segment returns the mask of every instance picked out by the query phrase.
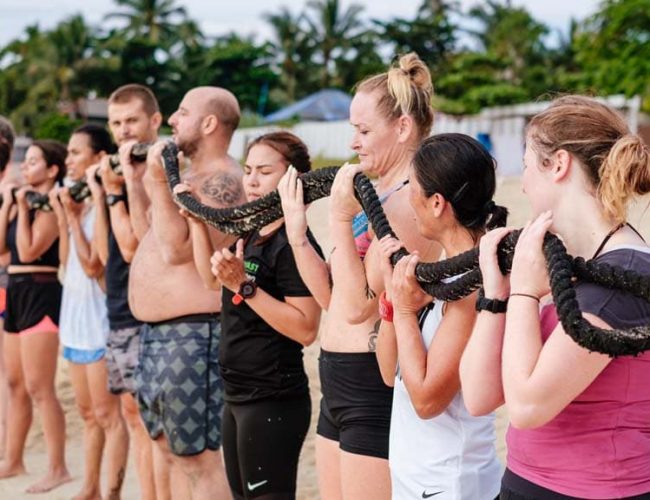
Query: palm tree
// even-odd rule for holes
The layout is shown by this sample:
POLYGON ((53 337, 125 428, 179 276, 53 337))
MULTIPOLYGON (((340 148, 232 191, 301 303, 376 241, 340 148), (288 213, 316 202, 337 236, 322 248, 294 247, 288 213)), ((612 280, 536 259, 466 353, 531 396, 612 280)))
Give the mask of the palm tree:
POLYGON ((173 21, 186 21, 187 13, 184 7, 174 5, 174 0, 114 0, 119 5, 127 10, 106 14, 105 19, 120 19, 126 21, 124 33, 127 38, 143 38, 153 44, 159 44, 168 43, 175 38, 175 30, 179 23, 173 21))
POLYGON ((364 32, 360 17, 363 7, 357 4, 350 5, 345 11, 341 11, 339 0, 310 0, 306 6, 313 12, 314 17, 306 16, 306 20, 318 51, 320 55, 322 67, 320 82, 322 87, 328 87, 332 82, 333 63, 337 57, 344 57, 345 53, 364 32))
POLYGON ((293 102, 296 98, 299 75, 306 77, 311 67, 310 61, 313 50, 303 26, 305 19, 304 14, 295 15, 284 5, 277 13, 264 13, 263 18, 273 27, 273 38, 271 42, 272 51, 280 66, 280 80, 283 85, 287 102, 293 102))

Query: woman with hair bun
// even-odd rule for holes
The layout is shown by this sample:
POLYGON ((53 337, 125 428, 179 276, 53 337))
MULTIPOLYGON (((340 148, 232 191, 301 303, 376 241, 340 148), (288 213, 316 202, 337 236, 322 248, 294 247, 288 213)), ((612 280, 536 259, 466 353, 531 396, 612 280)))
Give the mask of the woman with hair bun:
POLYGON ((7 447, 5 459, 0 469, 0 479, 25 473, 23 458, 25 441, 32 422, 32 404, 36 404, 40 412, 48 454, 49 466, 45 477, 26 490, 31 493, 43 493, 71 480, 65 462, 65 423, 63 411, 57 398, 54 384, 59 346, 58 325, 61 296, 61 287, 57 275, 59 265, 58 244, 58 227, 54 213, 30 209, 26 197, 27 190, 46 194, 56 185, 60 185, 66 173, 65 163, 66 151, 65 145, 52 140, 36 140, 28 149, 21 169, 26 185, 18 189, 13 202, 13 186, 7 184, 3 191, 3 202, 0 208, 0 252, 9 250, 11 254, 7 295, 4 347, 9 391, 7 447))
POLYGON ((307 245, 305 209, 302 200, 302 187, 295 174, 290 171, 279 186, 289 241, 302 277, 321 307, 328 310, 327 321, 322 333, 319 366, 322 396, 316 441, 317 464, 320 494, 323 499, 354 498, 389 499, 391 494, 388 452, 392 390, 383 383, 375 352, 379 328, 378 297, 384 288, 381 266, 381 250, 365 215, 353 195, 352 179, 357 172, 362 171, 377 178, 376 188, 392 228, 410 251, 418 250, 426 261, 436 260, 439 254, 438 245, 412 231, 415 215, 409 204, 408 174, 414 153, 422 139, 429 135, 433 121, 433 110, 430 104, 433 88, 429 71, 415 53, 400 57, 398 65, 381 74, 366 79, 358 84, 350 109, 350 121, 355 130, 350 148, 358 155, 359 165, 344 165, 335 178, 330 197, 330 232, 333 249, 330 256, 331 284, 327 264, 307 245))
MULTIPOLYGON (((389 257, 402 246, 398 240, 387 236, 381 240, 386 291, 382 296, 382 322, 377 348, 377 356, 385 383, 394 387, 389 450, 393 500, 426 498, 441 494, 440 498, 460 500, 492 500, 498 495, 502 468, 496 456, 493 414, 473 418, 464 406, 458 370, 461 356, 472 330, 476 315, 476 293, 452 303, 436 300, 422 291, 415 277, 415 267, 419 261, 417 253, 401 258, 393 271, 389 257)), ((484 230, 506 225, 507 210, 492 201, 496 185, 494 159, 477 141, 463 134, 441 134, 425 139, 416 153, 410 175, 410 202, 416 214, 416 227, 421 236, 440 243, 448 259, 477 247, 484 230)))
MULTIPOLYGON (((461 380, 467 406, 474 415, 489 413, 505 402, 511 423, 507 436, 507 468, 502 481, 501 499, 631 498, 649 499, 650 491, 650 352, 612 359, 606 355, 590 351, 574 342, 559 323, 555 304, 546 302, 550 287, 541 245, 546 231, 559 235, 571 255, 648 275, 650 267, 650 248, 626 220, 626 203, 634 196, 650 193, 650 151, 638 136, 631 134, 623 117, 607 106, 587 97, 567 96, 555 100, 549 108, 532 118, 528 126, 522 187, 533 208, 534 220, 525 226, 517 244, 509 278, 499 272, 495 247, 509 230, 497 229, 481 240, 480 262, 486 299, 507 302, 507 313, 481 312, 461 362, 461 380)), ((645 300, 623 291, 577 280, 574 287, 583 317, 598 328, 628 328, 650 324, 650 306, 645 300)))

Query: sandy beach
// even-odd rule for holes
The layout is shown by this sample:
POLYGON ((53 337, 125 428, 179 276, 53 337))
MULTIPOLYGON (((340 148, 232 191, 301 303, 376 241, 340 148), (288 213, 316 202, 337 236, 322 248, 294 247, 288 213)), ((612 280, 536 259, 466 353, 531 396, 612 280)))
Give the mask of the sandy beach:
MULTIPOLYGON (((40 495, 26 495, 23 490, 44 474, 47 466, 45 445, 37 414, 29 437, 25 458, 28 474, 0 481, 0 499, 13 499, 26 498, 69 499, 80 490, 83 469, 82 438, 82 425, 74 404, 74 397, 68 374, 66 364, 61 358, 57 376, 57 390, 65 411, 67 426, 67 455, 68 465, 74 480, 52 492, 40 495)), ((317 362, 319 347, 317 342, 305 350, 305 364, 310 380, 313 405, 312 423, 308 437, 302 452, 299 469, 298 490, 298 498, 304 500, 318 499, 314 449, 314 433, 320 398, 320 384, 318 378, 317 362)), ((529 207, 521 190, 519 177, 500 179, 496 199, 497 203, 507 206, 511 210, 510 225, 522 226, 530 216, 529 207)), ((327 200, 320 200, 311 207, 309 213, 310 226, 327 255, 330 248, 327 232, 327 200)), ((633 225, 650 241, 650 196, 635 202, 628 221, 633 225)), ((123 492, 123 499, 135 499, 139 498, 137 482, 132 461, 130 459, 123 492)), ((505 459, 505 448, 503 438, 507 424, 507 417, 503 411, 499 411, 497 417, 497 448, 501 458, 505 459)))

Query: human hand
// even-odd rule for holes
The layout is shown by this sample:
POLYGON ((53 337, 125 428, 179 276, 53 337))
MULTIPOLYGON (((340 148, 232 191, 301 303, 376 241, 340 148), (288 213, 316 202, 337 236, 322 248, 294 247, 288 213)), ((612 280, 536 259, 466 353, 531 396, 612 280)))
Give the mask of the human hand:
POLYGON ((511 232, 513 228, 497 228, 488 232, 481 238, 479 246, 479 264, 482 276, 482 280, 485 297, 492 299, 505 300, 509 296, 510 284, 508 277, 502 274, 498 264, 497 251, 498 246, 505 236, 511 232))
POLYGON ((308 228, 303 193, 303 187, 297 171, 291 164, 280 181, 277 188, 281 201, 288 241, 291 246, 302 246, 308 243, 306 235, 308 228))
POLYGON ((137 144, 137 140, 129 140, 122 144, 119 149, 120 166, 121 166, 124 179, 126 183, 141 182, 144 175, 147 169, 147 162, 134 163, 131 158, 131 154, 133 147, 137 144))
POLYGON ((105 156, 101 159, 99 170, 103 188, 106 193, 116 195, 121 194, 124 183, 124 177, 119 175, 114 172, 110 165, 110 156, 105 156))
POLYGON ((226 248, 216 251, 211 258, 211 270, 214 275, 222 285, 234 293, 238 292, 242 283, 247 279, 244 268, 243 252, 244 246, 243 240, 239 239, 236 244, 236 249, 234 255, 230 250, 226 248))
POLYGON ((417 252, 413 252, 413 254, 403 257, 394 267, 392 281, 392 300, 394 312, 394 317, 399 316, 411 316, 417 313, 420 309, 433 300, 433 297, 425 293, 418 283, 415 274, 415 270, 416 266, 419 262, 419 256, 417 252))
POLYGON ((354 195, 354 185, 353 180, 356 174, 362 171, 361 165, 345 163, 338 171, 333 182, 330 193, 330 217, 334 220, 346 222, 351 222, 357 213, 361 212, 361 207, 354 195))
POLYGON ((525 226, 520 235, 515 250, 512 266, 510 282, 511 286, 511 293, 524 293, 540 298, 548 294, 550 290, 550 286, 546 260, 542 249, 544 238, 552 224, 552 211, 546 211, 525 226))

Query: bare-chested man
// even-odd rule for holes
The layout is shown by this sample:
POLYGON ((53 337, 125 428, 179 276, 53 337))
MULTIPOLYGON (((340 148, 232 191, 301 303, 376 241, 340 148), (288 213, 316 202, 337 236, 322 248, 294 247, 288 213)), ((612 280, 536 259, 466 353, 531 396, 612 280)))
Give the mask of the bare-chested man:
MULTIPOLYGON (((192 499, 218 499, 230 496, 219 451, 223 391, 218 365, 220 293, 205 288, 194 263, 191 234, 187 220, 179 214, 179 209, 172 199, 160 158, 163 143, 159 143, 150 150, 144 184, 151 201, 151 227, 140 242, 132 264, 129 287, 129 303, 136 317, 145 322, 140 355, 140 369, 137 385, 141 414, 152 438, 164 449, 169 450, 172 463, 189 477, 192 499)), ((200 87, 189 91, 169 121, 178 147, 192 163, 184 179, 203 202, 222 207, 244 202, 241 167, 227 153, 231 137, 239 122, 240 113, 236 98, 227 90, 211 87, 200 87)))
POLYGON ((139 334, 142 324, 133 315, 128 304, 128 286, 129 266, 138 244, 137 229, 139 229, 137 215, 146 212, 147 199, 140 196, 140 192, 133 193, 127 192, 124 179, 141 178, 146 170, 146 163, 132 165, 129 155, 132 145, 140 142, 155 143, 162 119, 156 98, 148 88, 136 83, 119 87, 109 98, 108 111, 109 127, 115 141, 120 147, 120 158, 124 177, 115 175, 109 167, 107 156, 101 165, 102 185, 94 182, 95 171, 91 171, 87 177, 97 209, 94 243, 97 247, 100 258, 106 267, 107 304, 110 329, 106 354, 109 388, 114 394, 121 394, 122 411, 128 426, 142 499, 151 500, 170 498, 168 479, 163 471, 159 480, 154 483, 152 445, 139 414, 135 393, 134 377, 138 359, 139 334), (133 215, 135 223, 130 223, 133 215))

